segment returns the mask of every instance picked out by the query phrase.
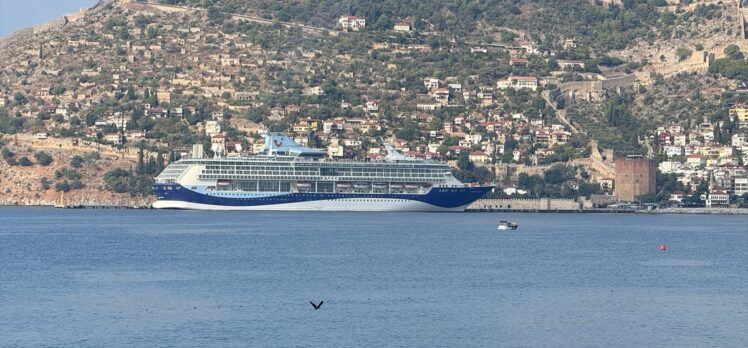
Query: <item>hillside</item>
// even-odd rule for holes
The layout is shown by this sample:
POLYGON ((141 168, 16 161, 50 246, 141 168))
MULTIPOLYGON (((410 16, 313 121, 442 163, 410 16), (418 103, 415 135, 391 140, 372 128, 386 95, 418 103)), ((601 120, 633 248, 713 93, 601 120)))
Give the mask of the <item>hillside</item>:
MULTIPOLYGON (((523 186, 517 179, 519 172, 543 176, 559 166, 575 166, 560 181, 534 192, 535 196, 572 197, 610 191, 597 183, 612 174, 612 154, 659 154, 658 129, 676 121, 688 130, 704 123, 716 124, 725 140, 742 131, 736 126, 727 128, 729 108, 748 100, 739 85, 748 81, 748 68, 745 64, 746 41, 741 38, 737 1, 553 1, 547 0, 334 2, 194 0, 131 1, 107 0, 85 11, 0 39, 0 134, 20 134, 31 140, 41 134, 91 147, 105 145, 132 155, 145 148, 155 168, 165 165, 159 159, 183 157, 194 142, 225 155, 251 152, 259 142, 259 133, 268 130, 292 133, 298 141, 322 148, 335 157, 377 157, 385 154, 377 139, 382 135, 408 155, 453 161, 458 177, 466 181, 500 181, 502 186, 523 186), (217 133, 227 141, 215 142, 217 133)), ((93 194, 92 189, 112 195, 101 200, 148 199, 147 179, 154 174, 128 162, 99 163, 100 169, 80 172, 85 188, 57 188, 62 191, 93 194), (118 168, 130 173, 133 182, 103 182, 104 175, 118 168)), ((3 170, 33 183, 50 174, 30 157, 38 150, 32 142, 27 150, 6 140, 5 148, 31 158, 32 166, 4 165, 3 170)), ((70 157, 91 152, 60 149, 54 156, 70 157)), ((15 191, 6 202, 22 202, 24 195, 15 191)), ((742 163, 742 153, 738 145, 734 163, 742 163)))

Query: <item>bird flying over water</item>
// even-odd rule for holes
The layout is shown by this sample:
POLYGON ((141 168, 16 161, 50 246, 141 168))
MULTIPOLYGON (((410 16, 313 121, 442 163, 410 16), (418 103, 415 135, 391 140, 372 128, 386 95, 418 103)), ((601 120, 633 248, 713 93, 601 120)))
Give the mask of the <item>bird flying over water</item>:
POLYGON ((324 302, 325 301, 320 301, 319 304, 316 304, 310 301, 310 303, 313 307, 316 310, 320 308, 324 302))

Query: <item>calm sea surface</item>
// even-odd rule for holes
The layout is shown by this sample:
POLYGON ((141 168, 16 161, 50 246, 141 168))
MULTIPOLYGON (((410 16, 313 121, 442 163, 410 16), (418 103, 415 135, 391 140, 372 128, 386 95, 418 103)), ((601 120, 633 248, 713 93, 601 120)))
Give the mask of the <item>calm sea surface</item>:
POLYGON ((748 218, 735 216, 659 216, 586 214, 412 213, 309 213, 77 210, 30 208, 0 208, 0 346, 41 346, 112 347, 116 346, 361 347, 743 347, 748 346, 748 218), (497 231, 495 225, 503 218, 521 223, 517 231, 497 231), (313 310, 308 301, 325 301, 320 310, 313 310), (668 245, 665 253, 658 250, 661 243, 668 245))

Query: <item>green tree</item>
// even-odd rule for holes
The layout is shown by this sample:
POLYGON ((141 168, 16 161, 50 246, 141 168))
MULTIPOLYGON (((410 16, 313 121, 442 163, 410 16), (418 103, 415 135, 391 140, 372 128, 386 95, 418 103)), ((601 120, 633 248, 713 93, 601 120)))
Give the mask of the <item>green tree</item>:
POLYGON ((82 156, 76 155, 73 158, 72 156, 70 163, 73 168, 82 168, 85 163, 85 161, 82 156))
POLYGON ((62 181, 64 182, 59 182, 55 184, 55 187, 56 191, 61 192, 66 192, 70 191, 71 188, 68 182, 66 181, 62 181))
POLYGON ((460 170, 467 171, 471 170, 474 168, 474 164, 470 161, 468 151, 462 151, 459 153, 458 160, 458 167, 460 170))
POLYGON ((41 185, 42 190, 46 190, 50 189, 51 185, 52 182, 45 177, 42 177, 40 181, 41 185))
POLYGON ((25 156, 23 156, 19 158, 18 163, 21 166, 32 166, 33 164, 29 158, 25 156))
POLYGON ((679 61, 682 61, 690 57, 692 53, 692 50, 682 47, 680 47, 676 49, 676 55, 679 61))
POLYGON ((25 95, 20 92, 16 92, 14 95, 14 102, 18 105, 24 105, 28 103, 28 99, 25 95))
POLYGON ((130 100, 134 100, 138 99, 138 96, 133 86, 131 85, 129 85, 127 89, 127 98, 130 100))
POLYGON ((553 185, 557 185, 562 183, 566 181, 567 179, 565 175, 564 170, 559 166, 555 166, 550 169, 544 171, 544 179, 546 183, 553 185))
POLYGON ((140 175, 140 174, 144 174, 145 170, 144 157, 144 152, 145 144, 142 140, 139 145, 138 157, 137 162, 136 173, 140 175))
POLYGON ((47 166, 50 165, 53 161, 53 159, 51 155, 43 151, 40 151, 35 153, 35 157, 38 163, 43 166, 47 166))
POLYGON ((141 29, 145 29, 146 26, 151 23, 152 17, 139 14, 140 15, 136 15, 133 19, 136 26, 141 29))
POLYGON ((639 202, 644 203, 655 203, 657 200, 657 196, 653 193, 646 193, 644 194, 639 196, 638 198, 639 202))

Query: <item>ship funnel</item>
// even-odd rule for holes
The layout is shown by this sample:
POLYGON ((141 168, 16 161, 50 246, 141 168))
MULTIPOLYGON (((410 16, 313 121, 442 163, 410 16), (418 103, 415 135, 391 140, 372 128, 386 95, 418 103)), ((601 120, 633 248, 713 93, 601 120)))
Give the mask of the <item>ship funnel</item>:
POLYGON ((386 161, 394 162, 395 161, 403 161, 412 160, 398 151, 389 143, 380 138, 387 152, 387 154, 385 158, 386 161))

